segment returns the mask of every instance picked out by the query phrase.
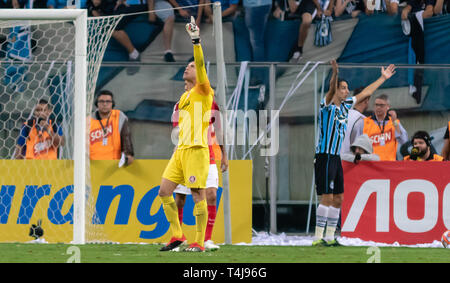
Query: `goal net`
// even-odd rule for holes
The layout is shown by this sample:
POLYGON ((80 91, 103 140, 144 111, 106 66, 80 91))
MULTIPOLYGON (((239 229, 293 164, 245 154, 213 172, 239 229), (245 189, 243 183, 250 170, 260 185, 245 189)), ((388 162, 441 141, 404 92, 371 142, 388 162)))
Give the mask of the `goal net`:
POLYGON ((90 195, 90 180, 89 159, 85 136, 88 125, 86 117, 91 111, 97 76, 105 49, 114 29, 121 17, 105 17, 87 18, 86 10, 70 9, 59 10, 21 9, 10 10, 0 9, 0 16, 0 114, 0 242, 26 242, 34 240, 49 242, 82 243, 92 241, 105 241, 99 228, 93 224, 94 205, 90 195))

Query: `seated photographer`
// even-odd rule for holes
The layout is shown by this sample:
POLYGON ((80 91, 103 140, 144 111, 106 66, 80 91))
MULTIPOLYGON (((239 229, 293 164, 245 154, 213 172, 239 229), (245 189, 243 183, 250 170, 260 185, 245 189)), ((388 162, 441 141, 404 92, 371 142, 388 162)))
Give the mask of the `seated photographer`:
POLYGON ((425 161, 444 161, 443 157, 436 154, 431 151, 431 137, 427 132, 423 131, 417 131, 413 136, 411 140, 412 147, 410 155, 404 157, 404 160, 425 161))
POLYGON ((352 162, 356 164, 361 160, 366 161, 379 161, 380 157, 376 154, 373 153, 373 149, 372 142, 366 133, 357 137, 351 146, 351 153, 345 153, 341 154, 341 159, 347 161, 352 162))

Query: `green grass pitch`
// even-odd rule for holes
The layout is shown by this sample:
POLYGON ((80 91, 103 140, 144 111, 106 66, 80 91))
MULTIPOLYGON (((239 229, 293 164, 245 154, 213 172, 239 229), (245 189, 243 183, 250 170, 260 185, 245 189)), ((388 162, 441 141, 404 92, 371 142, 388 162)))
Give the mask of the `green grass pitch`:
POLYGON ((450 263, 450 249, 438 248, 382 247, 378 248, 360 247, 319 247, 297 246, 255 246, 223 245, 218 251, 199 253, 177 252, 158 252, 161 245, 143 244, 89 244, 77 246, 66 244, 43 244, 1 243, 0 248, 1 254, 0 263, 62 263, 76 261, 83 263, 363 263, 370 262, 393 263, 450 263))

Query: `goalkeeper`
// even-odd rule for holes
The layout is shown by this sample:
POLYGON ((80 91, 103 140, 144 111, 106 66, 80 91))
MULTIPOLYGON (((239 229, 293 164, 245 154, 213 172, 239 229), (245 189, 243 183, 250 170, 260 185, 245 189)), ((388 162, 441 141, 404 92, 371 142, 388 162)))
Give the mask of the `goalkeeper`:
POLYGON ((186 25, 186 30, 192 40, 194 55, 194 62, 190 62, 185 69, 183 76, 185 83, 185 91, 179 101, 179 142, 163 174, 159 192, 165 214, 170 224, 171 239, 166 246, 162 247, 160 251, 169 251, 181 245, 184 241, 182 229, 178 217, 178 209, 172 194, 179 183, 191 189, 192 196, 195 204, 194 209, 196 220, 196 232, 195 241, 184 251, 200 252, 204 251, 204 240, 208 216, 205 190, 209 169, 209 153, 207 136, 214 93, 207 76, 204 61, 202 48, 200 44, 199 28, 195 23, 195 19, 191 16, 191 22, 186 25))

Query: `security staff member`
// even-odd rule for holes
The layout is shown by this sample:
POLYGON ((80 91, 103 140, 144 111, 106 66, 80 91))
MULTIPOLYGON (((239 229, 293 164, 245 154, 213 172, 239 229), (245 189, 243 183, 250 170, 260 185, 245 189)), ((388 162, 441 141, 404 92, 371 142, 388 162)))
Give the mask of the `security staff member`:
POLYGON ((375 98, 375 110, 373 115, 365 118, 363 126, 363 134, 367 134, 372 141, 374 153, 379 155, 381 161, 396 161, 396 156, 397 148, 408 140, 408 135, 406 131, 400 123, 394 110, 389 110, 390 106, 388 95, 382 94, 375 98))
POLYGON ((133 143, 132 145, 131 134, 127 116, 122 111, 114 109, 115 104, 113 96, 113 93, 107 90, 100 91, 95 100, 95 105, 97 109, 91 118, 89 139, 90 145, 90 160, 117 160, 121 158, 122 152, 126 155, 126 164, 129 165, 133 162, 134 158, 133 143))

